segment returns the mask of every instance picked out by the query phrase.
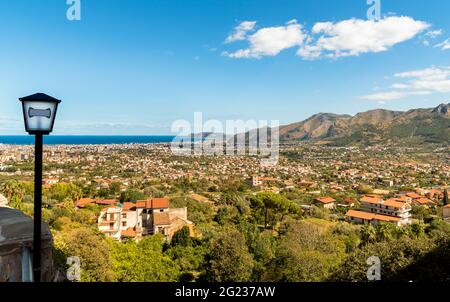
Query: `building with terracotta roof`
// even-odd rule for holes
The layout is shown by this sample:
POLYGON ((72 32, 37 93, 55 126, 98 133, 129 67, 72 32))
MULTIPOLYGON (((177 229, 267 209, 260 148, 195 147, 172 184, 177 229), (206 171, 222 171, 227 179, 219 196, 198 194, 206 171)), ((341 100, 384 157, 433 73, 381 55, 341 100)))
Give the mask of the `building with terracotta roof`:
POLYGON ((89 198, 82 198, 77 201, 76 206, 79 208, 83 208, 88 204, 90 204, 95 203, 95 199, 89 198))
POLYGON ((419 205, 419 206, 432 207, 436 206, 436 203, 429 199, 425 197, 420 197, 422 198, 414 199, 412 202, 412 204, 419 205))
POLYGON ((376 195, 366 195, 360 199, 361 211, 349 210, 346 215, 350 221, 364 224, 369 223, 376 224, 380 222, 392 222, 399 226, 410 224, 412 223, 411 216, 411 211, 412 209, 410 204, 401 200, 402 199, 394 198, 385 200, 381 197, 376 195))
POLYGON ((98 225, 100 230, 108 236, 120 241, 124 238, 133 238, 138 240, 144 236, 160 233, 164 235, 165 239, 170 241, 175 232, 187 225, 193 234, 193 223, 187 219, 187 208, 169 208, 169 200, 166 198, 153 198, 155 199, 137 201, 136 203, 126 202, 122 203, 120 207, 114 206, 103 209, 98 219, 98 225))
POLYGON ((388 222, 393 223, 399 226, 403 225, 402 223, 402 219, 398 217, 383 215, 354 210, 349 210, 346 214, 346 215, 352 223, 353 222, 361 224, 375 224, 375 225, 381 222, 388 222))
POLYGON ((313 203, 327 209, 332 209, 336 207, 336 201, 334 198, 330 197, 319 197, 314 199, 313 203))

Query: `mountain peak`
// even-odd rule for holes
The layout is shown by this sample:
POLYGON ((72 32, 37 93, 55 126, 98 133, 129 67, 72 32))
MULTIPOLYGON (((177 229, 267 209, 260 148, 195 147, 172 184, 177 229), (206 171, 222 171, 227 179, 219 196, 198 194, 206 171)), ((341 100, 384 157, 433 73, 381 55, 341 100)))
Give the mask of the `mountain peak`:
POLYGON ((443 103, 442 103, 434 109, 433 110, 432 112, 444 115, 450 115, 450 103, 447 104, 443 103))
POLYGON ((433 109, 412 109, 406 112, 381 109, 377 109, 359 113, 353 116, 328 113, 318 113, 303 121, 280 127, 280 140, 285 141, 319 139, 342 139, 350 142, 367 140, 374 141, 379 141, 384 139, 419 138, 425 141, 440 142, 449 141, 450 115, 450 104, 442 104, 433 109), (443 116, 444 120, 440 120, 443 116))

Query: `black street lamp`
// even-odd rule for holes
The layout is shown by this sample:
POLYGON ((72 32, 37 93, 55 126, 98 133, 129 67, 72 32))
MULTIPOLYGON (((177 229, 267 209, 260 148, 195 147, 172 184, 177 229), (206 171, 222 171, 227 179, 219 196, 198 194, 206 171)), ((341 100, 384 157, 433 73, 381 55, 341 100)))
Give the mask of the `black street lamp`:
POLYGON ((43 135, 47 135, 52 132, 58 105, 61 101, 42 93, 39 93, 18 99, 22 102, 25 127, 26 131, 31 135, 35 135, 35 169, 34 192, 34 219, 33 242, 33 274, 35 282, 40 282, 41 278, 41 231, 42 209, 42 167, 43 145, 43 135))

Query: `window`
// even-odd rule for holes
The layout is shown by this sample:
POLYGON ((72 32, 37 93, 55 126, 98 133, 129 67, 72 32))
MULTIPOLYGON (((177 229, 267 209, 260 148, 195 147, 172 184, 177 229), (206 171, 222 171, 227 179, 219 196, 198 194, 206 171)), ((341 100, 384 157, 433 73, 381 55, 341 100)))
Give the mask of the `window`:
POLYGON ((124 212, 122 215, 122 218, 126 218, 127 216, 126 212, 125 214, 124 212))
POLYGON ((114 223, 110 223, 110 230, 113 230, 114 228, 114 223))
POLYGON ((163 208, 162 210, 161 208, 160 212, 164 212, 163 208))
POLYGON ((122 222, 122 226, 125 227, 127 226, 127 222, 125 221, 126 222, 122 222))

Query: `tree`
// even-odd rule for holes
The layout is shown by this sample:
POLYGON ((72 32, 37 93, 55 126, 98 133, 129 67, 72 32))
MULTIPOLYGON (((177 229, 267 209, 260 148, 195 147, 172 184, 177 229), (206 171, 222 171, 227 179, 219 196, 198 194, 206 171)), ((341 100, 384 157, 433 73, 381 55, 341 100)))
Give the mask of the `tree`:
POLYGON ((417 239, 425 234, 423 225, 418 223, 415 223, 410 226, 411 230, 411 232, 417 239))
POLYGON ((74 184, 60 183, 58 183, 45 190, 44 193, 49 199, 53 199, 62 202, 66 199, 68 198, 74 201, 78 200, 82 197, 83 193, 82 189, 74 184))
POLYGON ((192 240, 190 236, 190 231, 189 227, 185 226, 180 230, 175 233, 172 238, 171 245, 173 247, 180 245, 183 246, 189 246, 192 244, 192 240))
MULTIPOLYGON (((390 223, 379 223, 381 224, 377 225, 376 230, 377 241, 388 241, 392 240, 394 235, 395 230, 396 226, 390 223)), ((370 238, 371 240, 372 242, 372 238, 370 238)))
POLYGON ((449 199, 448 192, 447 190, 444 190, 444 194, 443 201, 444 206, 449 204, 450 203, 449 199))
POLYGON ((172 282, 177 281, 180 275, 180 270, 178 265, 167 255, 163 254, 163 239, 161 235, 149 236, 144 238, 138 243, 131 240, 124 243, 114 242, 110 241, 111 251, 112 266, 115 273, 115 279, 120 282, 172 282))
POLYGON ((121 203, 126 202, 135 202, 139 200, 143 200, 147 198, 146 197, 142 192, 136 190, 130 189, 131 190, 127 190, 121 193, 120 200, 121 203))
POLYGON ((67 232, 60 233, 55 238, 55 254, 60 266, 66 266, 66 258, 73 256, 79 257, 81 266, 81 282, 108 282, 114 280, 114 274, 112 270, 110 259, 110 250, 107 242, 98 235, 92 230, 88 228, 79 228, 77 229, 72 229, 67 232))
POLYGON ((177 264, 180 267, 181 273, 179 281, 193 281, 197 279, 201 274, 205 266, 205 255, 208 250, 208 244, 201 242, 196 242, 190 246, 183 246, 179 245, 170 248, 167 252, 177 264))
POLYGON ((295 203, 289 200, 285 197, 281 195, 272 193, 260 193, 255 196, 251 198, 251 207, 261 214, 264 218, 264 226, 267 230, 270 220, 273 226, 275 225, 277 220, 283 220, 284 216, 290 213, 299 213, 299 206, 295 203))
POLYGON ((206 276, 208 281, 219 282, 242 282, 249 281, 251 277, 253 268, 253 260, 248 250, 244 237, 240 232, 233 228, 225 229, 213 238, 210 244, 210 250, 206 257, 206 276))
MULTIPOLYGON (((330 281, 359 282, 367 282, 367 271, 370 266, 367 263, 367 259, 372 256, 376 256, 380 258, 381 264, 381 276, 383 281, 387 281, 408 282, 414 280, 422 279, 421 274, 408 273, 404 273, 404 270, 421 258, 434 248, 434 243, 429 239, 425 237, 418 239, 413 239, 406 237, 402 237, 389 242, 380 242, 368 244, 350 254, 346 261, 339 266, 330 278, 330 281)), ((428 269, 429 265, 424 265, 421 269, 428 269)))
POLYGON ((324 281, 329 277, 331 273, 343 260, 345 256, 345 243, 325 231, 319 229, 317 225, 304 221, 289 221, 285 226, 277 248, 275 256, 268 266, 264 275, 261 281, 292 282, 313 282, 324 281))
POLYGON ((119 194, 121 187, 121 183, 119 182, 112 182, 109 187, 109 192, 111 196, 117 196, 115 195, 119 194))
POLYGON ((370 224, 366 225, 361 229, 361 239, 363 244, 366 244, 375 242, 377 238, 377 233, 375 228, 370 224))
POLYGON ((5 195, 6 198, 10 200, 15 196, 16 196, 21 199, 22 199, 24 195, 24 191, 23 187, 20 183, 15 180, 7 180, 6 182, 2 184, 1 189, 5 195))

